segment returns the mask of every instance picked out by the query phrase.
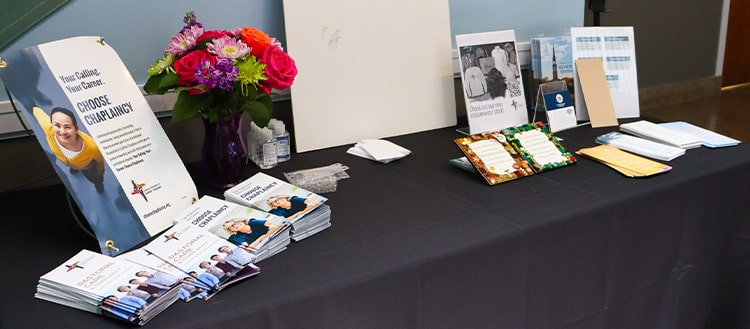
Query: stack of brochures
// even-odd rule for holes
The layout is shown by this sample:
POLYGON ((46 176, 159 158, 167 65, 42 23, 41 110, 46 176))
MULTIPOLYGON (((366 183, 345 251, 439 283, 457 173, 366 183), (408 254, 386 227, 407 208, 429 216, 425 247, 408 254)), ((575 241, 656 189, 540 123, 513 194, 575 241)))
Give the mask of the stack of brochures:
POLYGON ((116 319, 137 325, 144 325, 179 298, 180 279, 169 274, 120 258, 115 258, 86 250, 80 252, 40 278, 35 297, 41 299, 116 319), (148 291, 137 289, 142 282, 152 289, 148 291))
POLYGON ((330 219, 331 209, 325 203, 327 198, 261 172, 225 191, 224 196, 226 200, 285 218, 291 225, 290 237, 292 241, 299 241, 323 230, 331 226, 330 219))
POLYGON ((130 286, 126 286, 122 288, 135 295, 146 295, 151 294, 161 288, 165 283, 170 284, 174 278, 178 278, 180 283, 179 290, 179 298, 186 302, 196 299, 208 300, 210 290, 205 288, 203 284, 190 275, 185 273, 170 263, 149 252, 142 248, 138 248, 119 255, 115 257, 119 259, 124 259, 147 267, 156 273, 156 271, 168 274, 170 276, 156 275, 152 277, 142 277, 136 280, 131 280, 130 286))
POLYGON ((325 204, 322 204, 305 215, 293 225, 291 233, 291 240, 296 242, 306 238, 330 227, 331 225, 330 221, 331 211, 329 206, 325 204))
POLYGON ((657 142, 685 149, 688 149, 700 147, 702 143, 701 139, 685 133, 670 129, 646 120, 641 120, 636 122, 621 124, 620 126, 620 130, 627 133, 657 142))
POLYGON ((174 219, 175 223, 183 222, 204 229, 236 246, 240 247, 256 257, 255 264, 286 249, 291 240, 290 234, 291 226, 286 218, 233 202, 206 195, 201 198, 174 219))
POLYGON ((187 222, 179 222, 167 229, 163 234, 141 248, 180 270, 185 275, 184 280, 208 294, 202 299, 209 299, 228 285, 256 275, 260 273, 260 269, 253 264, 254 256, 243 249, 236 246, 204 229, 194 226, 187 222), (236 261, 229 261, 230 257, 236 261))
POLYGON ((685 154, 685 149, 656 142, 642 138, 625 134, 618 132, 611 132, 598 136, 595 140, 596 143, 613 146, 622 150, 659 160, 666 161, 670 161, 685 154))
POLYGON ((673 122, 663 123, 659 126, 661 126, 683 133, 694 136, 702 141, 702 145, 711 148, 716 148, 734 146, 740 144, 740 141, 715 132, 681 121, 677 121, 673 122))

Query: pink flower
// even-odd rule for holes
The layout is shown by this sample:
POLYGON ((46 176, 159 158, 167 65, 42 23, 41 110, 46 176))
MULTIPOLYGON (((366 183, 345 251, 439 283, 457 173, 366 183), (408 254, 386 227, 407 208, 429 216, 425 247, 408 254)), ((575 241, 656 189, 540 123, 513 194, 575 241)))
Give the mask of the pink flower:
POLYGON ((274 89, 281 90, 285 89, 291 86, 298 71, 294 61, 291 57, 278 47, 274 46, 270 46, 266 48, 260 61, 266 64, 265 73, 268 79, 261 82, 261 84, 274 89))
POLYGON ((183 32, 179 33, 172 37, 166 49, 165 48, 165 53, 176 57, 184 54, 188 51, 192 50, 197 44, 196 40, 203 34, 203 28, 196 25, 192 25, 189 29, 185 29, 183 32))
MULTIPOLYGON (((175 71, 179 78, 178 81, 178 85, 190 87, 198 85, 195 74, 205 60, 209 60, 210 66, 214 66, 216 63, 216 58, 210 54, 207 50, 196 50, 186 54, 186 55, 174 62, 173 66, 175 71)), ((199 94, 208 90, 203 91, 196 89, 189 90, 190 94, 199 94)))
POLYGON ((207 49, 219 59, 235 59, 246 56, 250 50, 248 46, 241 42, 227 35, 215 39, 207 44, 207 49))

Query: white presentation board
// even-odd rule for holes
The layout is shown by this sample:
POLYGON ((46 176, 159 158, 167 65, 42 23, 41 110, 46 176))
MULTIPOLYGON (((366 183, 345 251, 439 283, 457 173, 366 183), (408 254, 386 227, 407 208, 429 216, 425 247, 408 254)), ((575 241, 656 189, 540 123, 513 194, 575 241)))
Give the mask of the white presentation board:
POLYGON ((326 0, 315 1, 299 0, 283 0, 288 52, 296 62, 299 71, 291 90, 296 148, 300 152, 354 143, 359 140, 381 138, 456 125, 456 117, 449 9, 448 0, 394 0, 364 1, 326 0))

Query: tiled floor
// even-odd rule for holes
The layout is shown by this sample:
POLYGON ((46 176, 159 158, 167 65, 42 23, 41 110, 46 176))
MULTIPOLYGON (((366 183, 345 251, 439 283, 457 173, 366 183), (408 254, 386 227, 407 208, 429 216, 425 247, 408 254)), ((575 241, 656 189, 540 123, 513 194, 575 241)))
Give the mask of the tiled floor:
POLYGON ((723 88, 719 96, 710 97, 691 102, 650 109, 641 113, 642 116, 649 117, 662 121, 685 121, 728 136, 740 140, 744 143, 750 143, 750 84, 723 88))

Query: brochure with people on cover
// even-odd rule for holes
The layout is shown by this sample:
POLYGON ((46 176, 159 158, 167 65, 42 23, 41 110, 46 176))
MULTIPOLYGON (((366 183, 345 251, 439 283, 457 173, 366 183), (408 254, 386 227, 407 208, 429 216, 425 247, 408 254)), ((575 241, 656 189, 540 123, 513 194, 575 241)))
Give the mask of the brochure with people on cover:
POLYGON ((65 186, 96 236, 102 253, 113 256, 137 245, 172 225, 171 219, 198 198, 196 186, 145 98, 114 49, 99 37, 87 36, 59 40, 23 49, 4 52, 0 54, 6 65, 0 69, 0 77, 12 96, 15 105, 25 118, 53 168, 65 186))
POLYGON ((207 300, 228 284, 259 274, 260 269, 252 263, 254 257, 248 256, 245 262, 238 264, 230 264, 217 258, 225 258, 228 251, 240 253, 243 249, 234 247, 231 243, 199 227, 194 226, 187 222, 178 222, 161 235, 145 245, 143 249, 157 256, 195 279, 194 284, 208 292, 207 300))
POLYGON ((292 225, 291 234, 292 240, 297 241, 330 227, 330 209, 325 203, 327 198, 261 172, 260 172, 224 192, 224 196, 226 200, 286 218, 292 225))
POLYGON ((123 259, 116 258, 86 250, 81 251, 49 272, 40 277, 35 297, 41 299, 139 325, 143 325, 178 299, 179 278, 167 273, 123 259), (140 281, 147 282, 152 289, 148 291, 137 289, 140 281))
MULTIPOLYGON (((175 223, 185 222, 208 231, 257 257, 254 262, 259 262, 285 249, 290 244, 290 224, 285 218, 232 202, 205 195, 182 213, 175 217, 175 223)), ((237 255, 228 255, 230 260, 237 255)))

